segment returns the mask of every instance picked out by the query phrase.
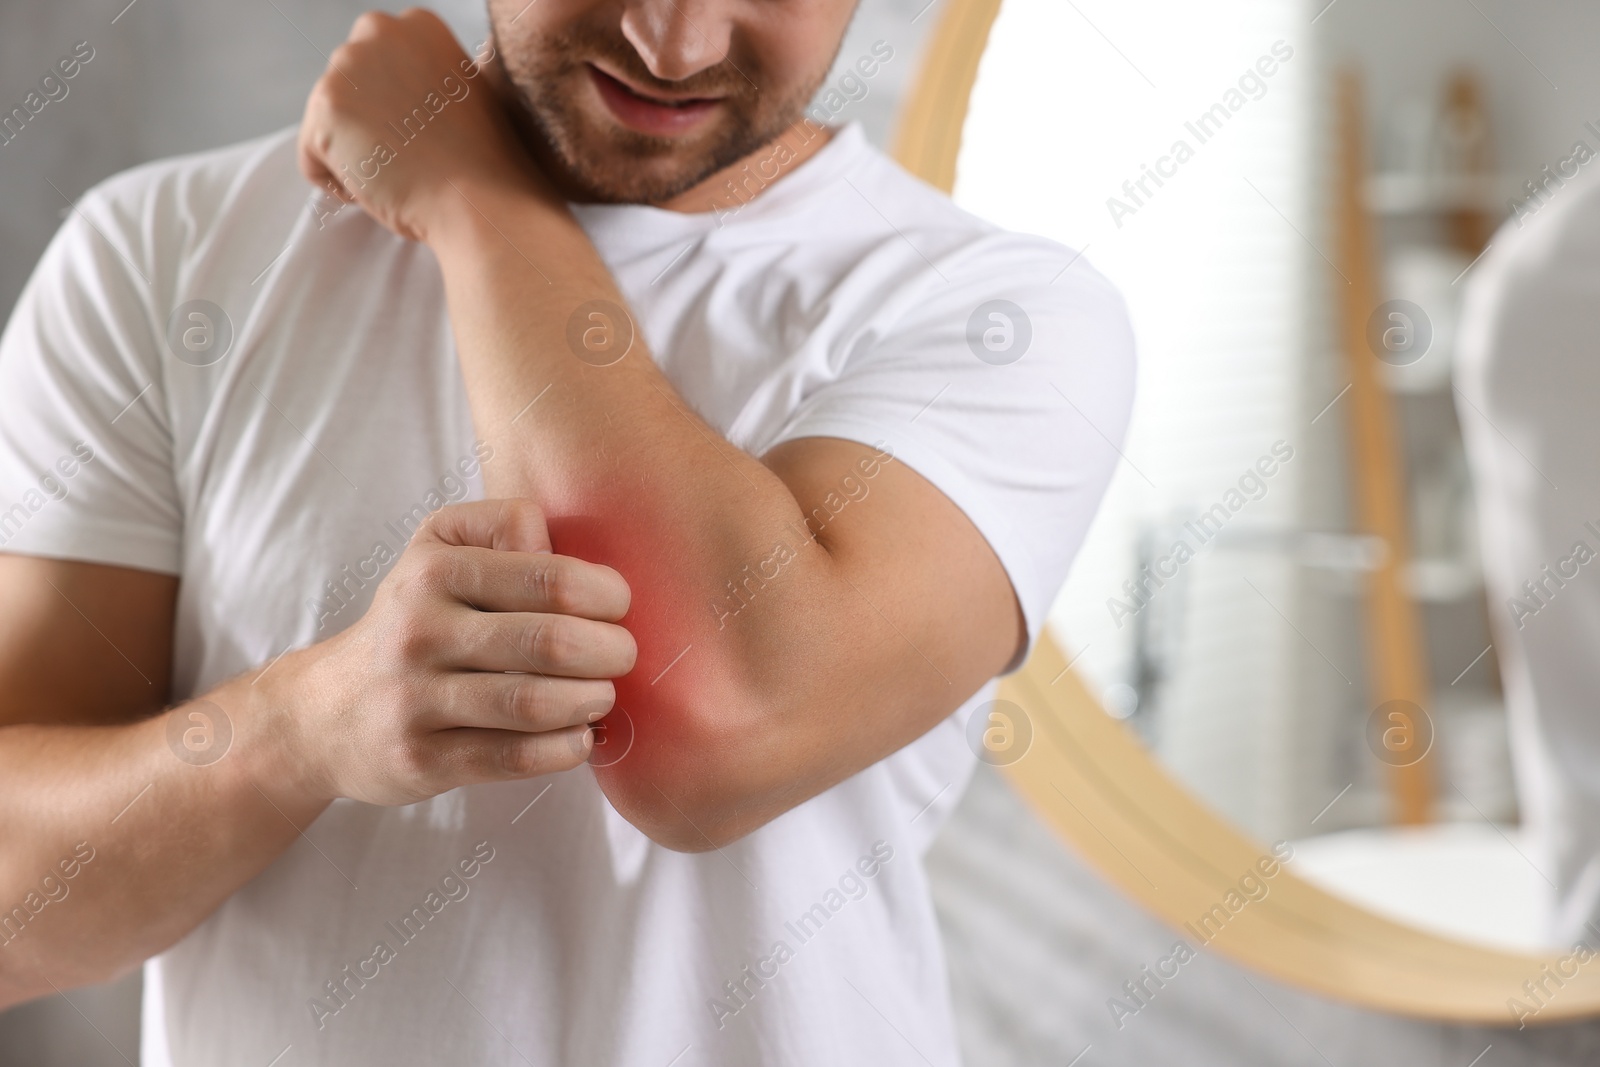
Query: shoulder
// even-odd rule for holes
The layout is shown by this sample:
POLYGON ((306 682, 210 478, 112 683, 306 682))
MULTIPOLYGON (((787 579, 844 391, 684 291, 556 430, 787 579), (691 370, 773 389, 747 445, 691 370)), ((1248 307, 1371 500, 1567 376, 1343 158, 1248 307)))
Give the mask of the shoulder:
MULTIPOLYGON (((124 170, 94 185, 85 196, 123 212, 164 208, 200 215, 214 214, 250 191, 283 190, 288 178, 298 177, 295 154, 297 126, 291 126, 227 146, 159 159, 124 170)), ((309 187, 301 179, 293 195, 299 200, 309 187)))
POLYGON ((74 207, 63 230, 64 239, 91 237, 104 240, 153 285, 201 253, 248 244, 255 252, 254 234, 281 233, 297 212, 306 210, 314 190, 298 173, 295 155, 295 127, 288 128, 222 148, 161 159, 125 170, 92 186, 74 207))
POLYGON ((1135 350, 1128 308, 1118 288, 1094 267, 1084 251, 1040 235, 1007 230, 959 206, 950 196, 913 175, 881 151, 866 144, 846 173, 858 201, 853 222, 866 246, 855 272, 869 275, 885 264, 881 309, 895 320, 890 332, 904 336, 965 334, 967 348, 1004 336, 1013 328, 1031 333, 1033 359, 1092 366, 1108 379, 1130 386, 1135 373, 1135 350))
POLYGON ((1036 234, 1007 230, 961 207, 947 194, 912 174, 880 149, 863 143, 846 174, 862 202, 856 210, 863 228, 880 240, 898 244, 910 259, 923 261, 926 270, 915 272, 915 281, 926 288, 929 297, 961 291, 992 290, 998 297, 1006 292, 1023 293, 1049 311, 1105 319, 1109 325, 1126 325, 1127 309, 1117 288, 1094 268, 1084 251, 1036 234))

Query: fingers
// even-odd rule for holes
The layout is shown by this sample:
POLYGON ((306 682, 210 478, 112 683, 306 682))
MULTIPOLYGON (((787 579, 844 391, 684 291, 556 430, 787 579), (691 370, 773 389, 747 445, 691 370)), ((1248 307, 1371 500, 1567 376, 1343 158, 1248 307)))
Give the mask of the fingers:
POLYGON ((603 717, 615 704, 615 687, 607 679, 587 679, 487 672, 460 672, 445 676, 439 688, 435 709, 422 720, 423 724, 439 729, 463 727, 524 732, 545 732, 586 725, 603 717))
POLYGON ((430 776, 446 788, 499 781, 522 779, 572 769, 586 762, 593 747, 593 730, 586 726, 573 726, 556 731, 533 733, 468 728, 442 731, 433 735, 429 743, 430 776))
POLYGON ((444 507, 430 514, 413 540, 430 540, 452 545, 531 553, 553 551, 542 510, 534 502, 524 499, 477 501, 444 507))
POLYGON ((355 203, 355 198, 329 164, 329 152, 332 141, 330 115, 324 83, 332 70, 331 66, 308 97, 297 139, 297 162, 300 171, 309 181, 347 203, 355 203))
POLYGON ((620 625, 567 615, 514 612, 480 612, 464 607, 440 613, 437 652, 440 666, 461 670, 486 671, 515 671, 569 678, 606 679, 623 676, 633 669, 637 652, 633 636, 620 625))
POLYGON ((396 18, 386 12, 375 10, 367 10, 356 17, 347 36, 347 41, 351 42, 374 39, 380 36, 384 30, 395 22, 396 18))
POLYGON ((297 139, 297 161, 299 169, 305 178, 314 184, 326 188, 343 189, 334 179, 325 162, 327 134, 323 130, 316 112, 316 96, 314 92, 303 115, 297 139))
POLYGON ((436 35, 445 34, 452 43, 456 43, 454 36, 447 23, 434 11, 428 8, 413 6, 402 10, 396 17, 398 21, 425 27, 436 35))
POLYGON ((418 577, 436 594, 483 611, 557 613, 604 621, 619 621, 627 613, 632 594, 624 578, 612 568, 571 557, 543 553, 507 552, 483 548, 446 546, 431 548, 418 565, 418 577))
POLYGON ((478 501, 446 507, 432 513, 418 530, 414 542, 444 546, 443 551, 432 552, 420 562, 423 578, 443 594, 486 611, 554 612, 607 621, 620 620, 627 612, 632 595, 624 578, 611 567, 553 554, 543 511, 530 500, 513 499, 478 501))

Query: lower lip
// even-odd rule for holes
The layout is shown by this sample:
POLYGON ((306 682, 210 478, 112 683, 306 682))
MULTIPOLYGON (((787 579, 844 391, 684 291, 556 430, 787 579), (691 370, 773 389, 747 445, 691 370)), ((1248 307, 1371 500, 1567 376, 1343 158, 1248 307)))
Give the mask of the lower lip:
POLYGON ((635 95, 616 80, 591 66, 590 75, 600 95, 615 118, 623 125, 638 132, 658 136, 675 136, 685 133, 700 124, 720 103, 716 100, 704 100, 677 107, 656 104, 635 95))

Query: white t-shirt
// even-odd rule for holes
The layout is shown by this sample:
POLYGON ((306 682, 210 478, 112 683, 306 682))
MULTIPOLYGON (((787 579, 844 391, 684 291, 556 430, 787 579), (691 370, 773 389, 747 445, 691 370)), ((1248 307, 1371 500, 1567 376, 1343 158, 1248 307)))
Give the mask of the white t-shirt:
POLYGON ((1548 932, 1554 944, 1595 943, 1600 913, 1600 659, 1600 467, 1600 364, 1595 348, 1600 322, 1600 175, 1591 170, 1553 190, 1546 203, 1531 201, 1497 233, 1471 276, 1459 332, 1457 405, 1477 499, 1490 616, 1505 686, 1521 816, 1539 872, 1556 887, 1548 932))
MULTIPOLYGON (((963 729, 993 683, 921 739, 719 852, 687 856, 656 846, 612 811, 587 767, 534 781, 465 788, 405 808, 336 801, 292 847, 147 969, 145 1062, 156 1067, 267 1063, 377 1065, 424 1063, 651 1066, 956 1064, 946 976, 921 856, 966 784, 975 757, 963 729)), ((180 574, 174 699, 185 698, 354 622, 419 514, 482 493, 480 462, 435 258, 350 207, 336 213, 297 173, 292 129, 231 148, 140 167, 92 189, 46 252, 0 342, 0 548, 180 574)), ((1132 398, 1133 344, 1120 296, 1068 248, 985 224, 886 159, 854 125, 738 211, 687 215, 640 205, 579 205, 577 215, 620 284, 652 353, 689 404, 754 455, 788 438, 824 435, 886 445, 962 507, 1000 555, 1036 637, 1111 474, 1132 398)))

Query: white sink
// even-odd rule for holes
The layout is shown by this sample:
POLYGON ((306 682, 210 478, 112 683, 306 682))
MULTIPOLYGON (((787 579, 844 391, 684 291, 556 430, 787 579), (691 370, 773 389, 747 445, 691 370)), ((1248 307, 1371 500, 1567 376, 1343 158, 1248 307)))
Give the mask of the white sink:
POLYGON ((1290 868, 1305 879, 1379 913, 1424 929, 1497 948, 1531 951, 1562 947, 1550 944, 1544 932, 1552 888, 1517 827, 1480 823, 1446 823, 1426 827, 1357 829, 1295 841, 1290 868))

